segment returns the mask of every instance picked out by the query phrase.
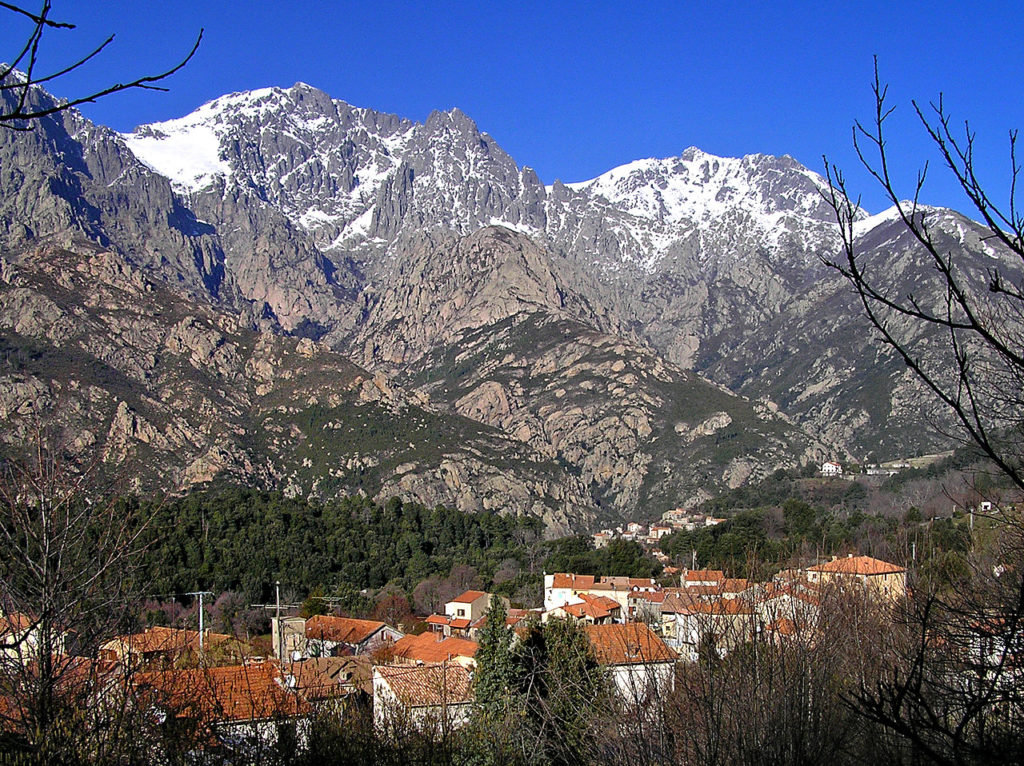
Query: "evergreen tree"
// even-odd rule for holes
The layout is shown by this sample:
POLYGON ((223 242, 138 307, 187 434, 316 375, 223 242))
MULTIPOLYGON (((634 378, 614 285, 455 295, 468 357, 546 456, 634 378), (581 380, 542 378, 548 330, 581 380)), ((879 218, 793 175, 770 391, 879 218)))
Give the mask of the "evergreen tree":
POLYGON ((474 742, 472 763, 484 766, 525 762, 524 757, 522 730, 523 695, 519 684, 523 673, 522 658, 518 650, 516 635, 506 627, 507 610, 502 598, 495 596, 487 612, 486 622, 479 636, 474 679, 475 714, 467 732, 469 741, 474 742))
POLYGON ((539 762, 558 764, 586 763, 594 760, 593 744, 598 741, 596 729, 599 716, 610 699, 610 687, 596 660, 588 637, 582 628, 571 620, 553 619, 542 625, 534 626, 524 640, 521 654, 523 658, 520 688, 525 697, 525 718, 538 748, 539 762))
POLYGON ((506 627, 507 611, 502 597, 494 597, 486 614, 486 622, 480 633, 476 657, 477 667, 474 680, 475 699, 480 709, 487 714, 497 714, 510 707, 521 671, 521 664, 515 645, 515 634, 506 627))

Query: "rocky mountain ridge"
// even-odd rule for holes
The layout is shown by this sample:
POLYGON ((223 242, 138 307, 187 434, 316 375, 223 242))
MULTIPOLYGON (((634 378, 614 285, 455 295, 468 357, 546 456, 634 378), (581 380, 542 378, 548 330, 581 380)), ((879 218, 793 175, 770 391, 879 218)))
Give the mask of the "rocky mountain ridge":
MULTIPOLYGON (((788 157, 715 158, 691 147, 675 159, 637 161, 583 184, 545 186, 457 110, 432 114, 423 124, 350 106, 304 84, 222 97, 185 117, 119 136, 70 112, 42 121, 35 131, 0 136, 0 248, 7 273, 32 272, 53 257, 66 266, 99 248, 188 314, 222 318, 240 333, 310 339, 341 370, 359 369, 414 409, 369 420, 387 460, 351 445, 360 432, 351 399, 320 401, 332 388, 331 374, 313 375, 326 389, 291 391, 301 398, 255 420, 251 376, 262 370, 257 387, 305 376, 301 353, 230 368, 235 409, 207 403, 194 410, 231 423, 220 470, 173 468, 175 485, 228 473, 312 495, 346 491, 396 492, 465 508, 494 507, 541 515, 558 529, 601 516, 648 515, 801 461, 871 451, 883 443, 897 453, 935 446, 921 427, 911 380, 869 337, 846 285, 820 263, 836 246, 836 230, 818 190, 821 179, 788 157), (337 451, 296 425, 304 417, 323 432, 345 435, 337 451), (426 434, 445 449, 426 448, 426 434)), ((44 343, 57 355, 82 342, 38 330, 42 315, 5 287, 5 342, 12 347, 44 343)), ((898 264, 913 258, 913 248, 895 220, 881 216, 857 222, 861 243, 898 264)), ((970 254, 991 259, 974 223, 948 211, 934 211, 936 219, 970 254)), ((41 368, 10 378, 21 393, 71 385, 41 368)), ((106 333, 113 345, 89 350, 76 365, 108 365, 131 333, 106 333)), ((84 286, 48 299, 67 314, 90 300, 84 286)), ((108 395, 106 419, 132 420, 108 395)), ((149 429, 126 426, 122 452, 149 429)), ((192 429, 190 438, 207 451, 219 443, 192 429)), ((225 377, 212 360, 203 386, 225 377)), ((81 421, 69 432, 110 429, 81 421)), ((24 406, 13 393, 7 411, 24 406)), ((126 364, 148 370, 145 357, 126 364)))

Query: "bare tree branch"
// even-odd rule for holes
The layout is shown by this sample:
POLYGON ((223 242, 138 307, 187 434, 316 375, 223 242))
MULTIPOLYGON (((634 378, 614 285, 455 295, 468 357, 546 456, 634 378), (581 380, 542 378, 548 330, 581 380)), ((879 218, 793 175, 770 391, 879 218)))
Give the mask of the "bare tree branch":
POLYGON ((39 12, 33 13, 13 4, 0 1, 0 8, 30 19, 34 25, 23 46, 12 62, 0 68, 0 92, 12 91, 16 98, 14 104, 0 104, 0 126, 15 130, 31 130, 31 125, 21 124, 77 107, 126 90, 139 89, 164 91, 168 89, 157 84, 181 70, 195 55, 203 38, 204 30, 200 30, 190 50, 177 64, 159 73, 138 77, 129 81, 116 83, 84 95, 41 106, 30 106, 29 99, 33 87, 53 82, 81 68, 93 60, 113 42, 114 34, 108 37, 90 52, 70 64, 48 74, 38 75, 36 71, 43 34, 47 29, 74 29, 76 25, 50 20, 51 3, 46 0, 39 12))

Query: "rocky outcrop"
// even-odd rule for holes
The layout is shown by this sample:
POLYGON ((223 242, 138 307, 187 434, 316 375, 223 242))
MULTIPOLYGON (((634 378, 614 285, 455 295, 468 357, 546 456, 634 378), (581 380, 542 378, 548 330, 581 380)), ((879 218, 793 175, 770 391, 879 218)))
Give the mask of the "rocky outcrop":
MULTIPOLYGON (((913 378, 871 337, 844 282, 821 263, 836 246, 835 227, 817 189, 821 179, 788 157, 717 158, 692 148, 675 158, 633 162, 584 184, 546 186, 458 110, 434 113, 422 124, 350 106, 304 84, 222 97, 185 117, 120 136, 69 112, 39 121, 36 131, 0 133, 0 325, 7 364, 0 382, 0 410, 15 419, 35 407, 47 411, 77 449, 136 456, 171 487, 236 477, 305 494, 410 492, 427 501, 542 515, 554 529, 603 516, 650 514, 824 455, 933 451, 941 437, 924 428, 913 378)), ((884 262, 894 292, 919 283, 914 246, 891 216, 857 220, 858 242, 868 257, 884 262)), ((972 222, 948 211, 929 211, 936 231, 969 268, 982 270, 1000 255, 972 222)), ((927 359, 941 359, 938 343, 925 337, 920 348, 927 359)), ((15 423, 0 438, 18 439, 15 423)))
POLYGON ((579 481, 554 461, 495 431, 482 431, 475 421, 430 409, 426 394, 407 394, 384 375, 363 370, 318 342, 251 331, 235 316, 183 298, 110 253, 95 247, 38 251, 19 264, 7 264, 0 288, 0 343, 5 365, 0 371, 0 438, 14 449, 40 424, 59 436, 63 449, 86 458, 98 457, 134 491, 177 490, 211 482, 242 481, 316 498, 364 492, 383 500, 395 493, 427 504, 542 516, 554 532, 578 529, 594 518, 593 502, 579 481))

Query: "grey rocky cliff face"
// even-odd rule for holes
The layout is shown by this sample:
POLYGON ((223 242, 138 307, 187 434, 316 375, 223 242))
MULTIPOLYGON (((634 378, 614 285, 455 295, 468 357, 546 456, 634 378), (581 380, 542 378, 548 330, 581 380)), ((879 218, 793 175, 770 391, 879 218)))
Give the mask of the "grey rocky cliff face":
POLYGON ((214 482, 237 481, 322 499, 363 491, 382 501, 396 493, 432 505, 442 504, 470 511, 485 509, 540 516, 554 533, 587 527, 596 512, 583 484, 554 461, 524 445, 465 418, 431 408, 426 397, 406 394, 381 375, 372 375, 314 341, 251 331, 234 316, 176 294, 116 254, 88 244, 71 249, 44 248, 17 264, 4 260, 0 285, 0 344, 5 356, 0 375, 0 411, 5 419, 0 439, 15 448, 38 423, 52 430, 65 450, 89 459, 98 456, 128 479, 127 491, 177 491, 214 482))
MULTIPOLYGON (((235 340, 190 350, 183 337, 204 334, 192 325, 166 329, 167 355, 185 360, 198 378, 179 395, 159 385, 150 357, 132 355, 118 370, 140 388, 136 403, 107 395, 109 423, 80 426, 97 440, 112 428, 120 444, 162 444, 151 428, 170 415, 146 411, 145 400, 208 414, 223 406, 226 424, 176 476, 255 475, 296 492, 362 489, 357 476, 370 472, 372 492, 401 491, 470 508, 495 507, 504 491, 517 512, 540 513, 554 529, 596 515, 648 514, 800 461, 887 448, 896 454, 936 447, 914 411, 914 387, 892 358, 879 351, 844 283, 820 263, 836 246, 835 228, 817 190, 820 179, 788 157, 716 158, 691 148, 674 159, 638 161, 585 184, 544 186, 458 110, 434 113, 422 124, 351 106, 303 84, 223 97, 187 117, 118 136, 71 113, 44 122, 30 134, 0 133, 0 247, 6 275, 29 273, 59 249, 80 254, 99 248, 172 303, 183 300, 212 322, 230 322, 236 334, 272 332, 312 339, 369 369, 350 395, 390 422, 394 438, 377 448, 337 453, 288 422, 305 416, 310 398, 342 407, 310 383, 264 412, 259 403, 278 389, 276 373, 235 340), (216 150, 194 169, 169 165, 162 141, 188 141, 201 134, 216 150), (503 481, 502 452, 530 469, 531 480, 503 481), (256 393, 215 395, 222 377, 236 386, 259 371, 256 393), (239 444, 253 439, 276 456, 267 462, 239 444), (457 440, 445 420, 476 433, 457 440), (371 396, 387 388, 402 404, 371 396)), ((118 353, 96 340, 78 340, 72 329, 90 300, 73 291, 23 293, 8 279, 5 331, 22 343, 41 343, 108 364, 118 353)), ((895 252, 894 288, 912 251, 883 223, 865 227, 862 243, 881 259, 895 252)), ((967 257, 982 265, 989 256, 970 221, 939 216, 967 257)), ((12 391, 52 398, 54 381, 20 372, 5 382, 10 413, 24 405, 12 391)), ((338 411, 325 432, 359 433, 358 417, 338 411)), ((164 348, 163 335, 139 340, 140 347, 164 348)), ((135 334, 134 318, 120 320, 118 333, 135 334)), ((181 433, 213 428, 199 419, 181 433)))

